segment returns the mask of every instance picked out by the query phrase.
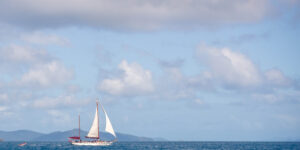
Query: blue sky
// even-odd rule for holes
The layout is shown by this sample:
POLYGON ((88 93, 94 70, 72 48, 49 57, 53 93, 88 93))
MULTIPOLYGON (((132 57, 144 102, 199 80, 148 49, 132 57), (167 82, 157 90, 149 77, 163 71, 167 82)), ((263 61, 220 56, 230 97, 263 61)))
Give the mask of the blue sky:
POLYGON ((81 113, 81 125, 84 130, 88 130, 92 122, 96 98, 103 104, 110 117, 112 124, 117 132, 126 133, 149 137, 161 137, 172 140, 300 140, 300 85, 299 81, 300 49, 299 39, 300 31, 300 0, 249 0, 213 1, 195 0, 187 1, 178 0, 148 1, 68 0, 62 1, 55 0, 31 1, 4 0, 0 2, 0 130, 10 130, 27 129, 47 133, 54 131, 77 128, 77 115, 81 113))

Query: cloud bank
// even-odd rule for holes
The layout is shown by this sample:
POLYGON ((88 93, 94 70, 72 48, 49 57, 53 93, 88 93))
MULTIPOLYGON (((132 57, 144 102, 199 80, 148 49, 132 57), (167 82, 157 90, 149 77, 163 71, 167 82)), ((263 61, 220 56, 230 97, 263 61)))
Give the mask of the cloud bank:
MULTIPOLYGON (((38 47, 30 46, 26 44, 11 44, 0 46, 0 104, 7 105, 13 104, 17 104, 17 106, 13 106, 23 108, 29 106, 34 101, 38 98, 40 105, 43 95, 54 90, 59 91, 69 84, 73 78, 74 74, 73 70, 65 66, 63 62, 52 55, 45 49, 38 47)), ((42 99, 50 103, 54 103, 55 100, 51 99, 42 99)), ((40 40, 44 40, 41 37, 40 40)), ((56 43, 50 43, 53 44, 58 44, 56 43)))
POLYGON ((206 69, 199 71, 199 73, 195 75, 185 75, 181 68, 184 62, 183 60, 171 62, 162 61, 157 64, 161 66, 162 71, 162 75, 152 74, 156 77, 152 79, 152 75, 151 71, 143 69, 141 65, 137 63, 128 64, 124 59, 118 66, 121 72, 115 73, 113 77, 108 77, 100 79, 98 86, 98 90, 112 96, 131 96, 129 97, 145 96, 150 99, 167 100, 184 100, 193 101, 197 104, 205 103, 205 99, 199 93, 203 92, 206 93, 221 94, 225 91, 239 93, 239 95, 247 95, 249 99, 263 100, 267 102, 277 102, 289 97, 295 97, 296 87, 296 81, 288 77, 280 70, 275 68, 271 68, 267 70, 263 70, 244 54, 225 47, 220 48, 204 44, 200 44, 196 50, 196 59, 198 60, 199 64, 205 66, 206 69))
POLYGON ((154 30, 166 28, 167 29, 182 29, 197 28, 201 26, 209 27, 230 24, 239 24, 256 22, 261 20, 270 15, 273 10, 273 5, 267 0, 232 0, 228 1, 218 0, 211 1, 203 0, 153 0, 149 1, 131 0, 66 0, 62 1, 56 0, 42 0, 38 1, 32 0, 2 0, 0 3, 0 23, 5 24, 9 24, 21 27, 32 28, 54 28, 68 26, 86 26, 104 29, 123 30, 154 30))
POLYGON ((38 49, 31 47, 27 46, 15 45, 11 45, 7 47, 0 47, 0 68, 2 68, 4 73, 10 73, 14 77, 15 83, 10 83, 14 86, 24 86, 47 87, 55 85, 60 85, 65 83, 73 78, 73 71, 65 67, 63 63, 51 56, 46 50, 42 49, 38 49), (20 76, 19 74, 23 74, 20 76))

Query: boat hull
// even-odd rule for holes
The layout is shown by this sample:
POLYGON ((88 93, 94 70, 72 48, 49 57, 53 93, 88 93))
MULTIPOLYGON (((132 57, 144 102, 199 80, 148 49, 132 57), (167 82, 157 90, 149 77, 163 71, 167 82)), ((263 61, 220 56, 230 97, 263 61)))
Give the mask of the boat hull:
POLYGON ((113 144, 115 142, 113 141, 72 141, 71 144, 79 146, 109 146, 113 144))

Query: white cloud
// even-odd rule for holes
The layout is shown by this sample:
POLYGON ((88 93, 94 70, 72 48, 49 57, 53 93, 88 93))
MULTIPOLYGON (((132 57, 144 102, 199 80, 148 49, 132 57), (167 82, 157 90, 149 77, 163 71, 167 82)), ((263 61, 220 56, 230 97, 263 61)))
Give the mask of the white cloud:
POLYGON ((8 110, 8 107, 4 106, 0 106, 0 112, 2 112, 8 110))
POLYGON ((215 80, 225 87, 250 88, 273 88, 288 87, 292 87, 292 81, 287 77, 278 69, 271 69, 266 71, 262 71, 252 60, 245 55, 241 53, 232 50, 228 48, 219 48, 208 46, 202 43, 197 50, 197 53, 199 60, 208 66, 208 71, 203 72, 210 76, 210 80, 215 80))
POLYGON ((143 96, 149 99, 162 100, 189 100, 196 104, 200 104, 204 101, 198 96, 202 93, 212 93, 227 94, 233 92, 238 92, 247 96, 251 99, 260 100, 271 103, 279 102, 290 96, 289 101, 294 101, 293 96, 295 98, 293 81, 284 75, 284 73, 277 69, 272 69, 265 71, 261 70, 250 58, 240 52, 234 51, 229 48, 220 48, 209 46, 202 44, 196 50, 198 58, 204 65, 207 68, 195 75, 186 75, 181 69, 183 62, 178 63, 158 61, 163 70, 163 74, 155 80, 152 80, 152 75, 150 71, 144 70, 139 64, 129 64, 124 60, 119 66, 121 73, 117 76, 102 79, 98 85, 98 89, 103 92, 118 96, 122 95, 137 96, 143 96))
POLYGON ((265 74, 266 79, 269 84, 275 86, 289 86, 291 84, 291 80, 284 75, 280 70, 276 69, 273 69, 266 71, 265 74))
POLYGON ((214 79, 216 79, 225 84, 231 86, 249 87, 258 86, 262 83, 262 77, 259 70, 255 64, 247 57, 241 53, 233 51, 227 48, 222 48, 210 47, 203 44, 197 49, 197 54, 201 61, 208 65, 210 72, 214 79))
POLYGON ((213 87, 212 90, 216 90, 221 91, 224 89, 226 91, 237 91, 239 92, 244 91, 246 95, 256 100, 260 100, 271 103, 279 102, 284 100, 287 101, 294 101, 297 94, 296 90, 294 88, 296 83, 285 75, 283 72, 277 69, 272 69, 265 71, 261 70, 252 60, 245 55, 241 53, 232 50, 228 48, 221 48, 211 47, 203 44, 196 50, 199 60, 207 66, 207 70, 201 73, 203 76, 197 76, 188 80, 196 84, 195 88, 199 88, 197 85, 198 81, 202 81, 199 83, 208 83, 213 87))
POLYGON ((64 66, 61 62, 49 54, 46 50, 33 48, 32 47, 15 45, 14 44, 7 47, 0 48, 0 66, 1 70, 0 71, 4 71, 4 73, 10 73, 9 77, 14 77, 10 80, 14 80, 14 84, 15 83, 20 86, 32 86, 49 87, 53 85, 61 85, 68 82, 73 76, 73 72, 69 69, 64 66), (21 72, 24 75, 20 75, 21 72), (22 79, 15 79, 20 78, 22 79))
POLYGON ((140 65, 136 63, 128 64, 126 60, 124 60, 119 64, 119 69, 122 71, 122 75, 120 77, 103 79, 99 84, 98 87, 99 90, 113 95, 138 95, 148 93, 154 91, 154 87, 152 81, 152 75, 150 71, 148 70, 143 69, 140 65))
POLYGON ((52 44, 64 46, 69 45, 70 42, 66 39, 53 34, 49 34, 49 35, 41 33, 42 32, 36 32, 29 34, 25 34, 21 35, 21 39, 24 41, 35 44, 46 45, 52 44))
POLYGON ((7 47, 1 47, 0 50, 0 62, 7 64, 9 63, 12 64, 27 64, 38 63, 46 61, 50 59, 51 58, 47 51, 43 50, 39 50, 31 48, 32 47, 21 46, 13 44, 7 47))
POLYGON ((35 66, 35 67, 31 69, 26 73, 22 76, 21 81, 20 80, 21 85, 36 85, 44 87, 48 87, 53 85, 62 84, 66 83, 68 81, 73 77, 73 73, 62 65, 60 62, 56 61, 51 61, 51 62, 35 66))
POLYGON ((0 93, 0 102, 4 102, 8 101, 8 94, 4 93, 0 93))
POLYGON ((46 27, 56 27, 77 25, 80 26, 85 25, 94 27, 115 29, 120 30, 128 29, 133 30, 150 30, 164 28, 181 28, 205 26, 216 26, 224 24, 246 23, 258 21, 269 15, 274 6, 267 0, 233 0, 229 1, 217 0, 212 1, 202 0, 151 0, 147 1, 133 0, 83 0, 45 0, 41 1, 29 0, 18 1, 14 0, 7 1, 5 0, 0 2, 0 22, 17 25, 23 27, 33 28, 46 27))
POLYGON ((62 107, 77 106, 81 106, 90 102, 90 99, 79 99, 74 95, 61 95, 63 96, 53 97, 44 97, 34 100, 32 106, 35 108, 57 108, 62 107))
MULTIPOLYGON (((14 106, 14 109, 8 109, 1 106, 1 112, 0 119, 5 119, 13 115, 19 110, 37 108, 57 108, 62 106, 65 107, 68 105, 72 106, 76 105, 85 104, 84 100, 80 101, 74 96, 61 96, 55 97, 57 93, 64 93, 70 82, 69 82, 73 77, 73 71, 65 66, 60 60, 49 54, 47 50, 42 49, 38 49, 35 47, 25 46, 12 44, 5 47, 0 47, 0 66, 1 80, 5 81, 0 85, 0 105, 4 104, 8 106, 14 106), (44 95, 50 95, 49 98, 44 95), (51 98, 52 95, 54 98, 51 98)), ((75 92, 74 85, 71 91, 75 92)))

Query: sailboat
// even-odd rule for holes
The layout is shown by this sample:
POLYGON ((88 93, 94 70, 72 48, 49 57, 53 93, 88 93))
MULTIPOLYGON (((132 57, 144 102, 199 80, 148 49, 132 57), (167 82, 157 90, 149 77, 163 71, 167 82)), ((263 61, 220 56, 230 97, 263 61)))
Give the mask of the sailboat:
POLYGON ((85 137, 93 140, 88 141, 83 141, 80 136, 80 115, 79 118, 79 136, 77 136, 69 137, 69 142, 74 145, 78 145, 95 146, 108 146, 112 144, 117 141, 117 138, 111 123, 109 118, 103 106, 99 103, 105 115, 106 124, 105 129, 105 131, 113 135, 115 140, 107 141, 100 140, 99 129, 99 123, 98 106, 98 102, 97 100, 96 105, 97 105, 93 123, 92 124, 88 133, 85 137))

